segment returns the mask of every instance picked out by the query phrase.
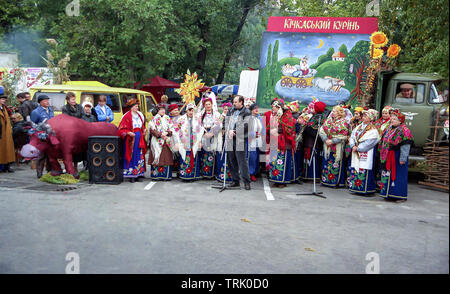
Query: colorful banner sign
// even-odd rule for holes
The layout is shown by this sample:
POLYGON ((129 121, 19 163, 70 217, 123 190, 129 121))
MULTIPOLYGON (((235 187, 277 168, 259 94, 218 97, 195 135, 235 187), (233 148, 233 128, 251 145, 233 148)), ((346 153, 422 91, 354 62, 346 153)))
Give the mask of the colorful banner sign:
POLYGON ((378 30, 378 18, 366 18, 344 17, 333 18, 327 17, 269 17, 267 31, 272 32, 292 32, 315 33, 351 34, 371 34, 378 30))
POLYGON ((357 86, 362 80, 366 69, 369 64, 369 57, 370 35, 377 30, 378 24, 377 18, 334 18, 312 17, 269 17, 268 31, 264 32, 261 45, 259 77, 258 78, 257 102, 260 107, 269 108, 272 100, 276 97, 281 98, 287 102, 296 102, 305 106, 313 100, 320 100, 331 106, 343 103, 352 105, 358 102, 357 95, 358 95, 357 86))

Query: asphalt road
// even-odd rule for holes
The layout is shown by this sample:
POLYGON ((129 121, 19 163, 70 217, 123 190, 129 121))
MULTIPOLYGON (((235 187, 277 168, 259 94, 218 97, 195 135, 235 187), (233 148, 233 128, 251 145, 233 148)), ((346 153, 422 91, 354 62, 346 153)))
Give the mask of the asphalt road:
POLYGON ((79 256, 79 273, 229 274, 342 273, 363 274, 376 261, 381 274, 414 273, 449 273, 449 195, 410 182, 408 201, 400 204, 387 202, 380 197, 362 197, 350 194, 344 189, 331 189, 319 186, 317 190, 325 192, 326 199, 313 196, 300 196, 295 193, 312 191, 312 184, 292 185, 282 189, 266 187, 261 179, 252 184, 252 190, 230 190, 220 193, 210 186, 218 182, 204 180, 193 183, 183 183, 177 179, 170 182, 159 182, 150 185, 148 179, 141 183, 123 183, 119 185, 90 185, 85 182, 71 186, 77 189, 65 191, 55 191, 63 187, 39 182, 28 166, 20 166, 14 174, 0 173, 0 273, 65 273, 79 256))

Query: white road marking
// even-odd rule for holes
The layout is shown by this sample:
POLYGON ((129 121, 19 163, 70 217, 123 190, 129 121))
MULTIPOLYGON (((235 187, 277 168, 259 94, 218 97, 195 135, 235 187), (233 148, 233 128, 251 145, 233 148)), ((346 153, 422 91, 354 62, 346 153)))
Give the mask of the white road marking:
POLYGON ((145 190, 149 190, 158 182, 152 182, 152 181, 143 189, 145 190))
POLYGON ((264 190, 267 200, 275 200, 275 199, 271 192, 269 184, 266 178, 262 178, 264 186, 264 190))

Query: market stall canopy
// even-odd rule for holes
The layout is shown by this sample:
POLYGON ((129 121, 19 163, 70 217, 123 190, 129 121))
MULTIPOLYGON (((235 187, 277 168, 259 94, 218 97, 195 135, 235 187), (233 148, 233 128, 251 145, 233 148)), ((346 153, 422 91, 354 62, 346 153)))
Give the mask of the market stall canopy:
POLYGON ((211 87, 209 87, 205 86, 198 91, 203 92, 205 92, 209 90, 210 91, 212 91, 211 87))
POLYGON ((216 95, 220 96, 237 95, 239 87, 238 85, 219 84, 212 87, 211 86, 212 93, 213 91, 216 95))
MULTIPOLYGON (((151 79, 149 83, 145 84, 140 87, 140 90, 146 91, 152 93, 158 103, 161 101, 161 96, 165 94, 165 89, 170 88, 179 88, 180 84, 177 83, 170 80, 165 79, 159 76, 156 76, 151 79)), ((134 84, 135 88, 139 87, 140 82, 138 82, 134 84)))

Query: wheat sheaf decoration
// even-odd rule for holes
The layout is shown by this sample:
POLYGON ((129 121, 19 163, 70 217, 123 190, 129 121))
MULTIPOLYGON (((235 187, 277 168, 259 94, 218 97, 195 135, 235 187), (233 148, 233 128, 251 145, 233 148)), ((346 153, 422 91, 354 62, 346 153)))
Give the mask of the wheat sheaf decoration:
POLYGON ((187 104, 191 103, 195 103, 195 99, 196 97, 200 97, 200 89, 204 88, 205 83, 202 83, 202 79, 198 79, 198 77, 197 73, 193 73, 191 74, 189 68, 186 75, 185 73, 185 78, 184 83, 180 83, 180 88, 176 90, 177 94, 178 92, 182 98, 184 103, 187 104))

